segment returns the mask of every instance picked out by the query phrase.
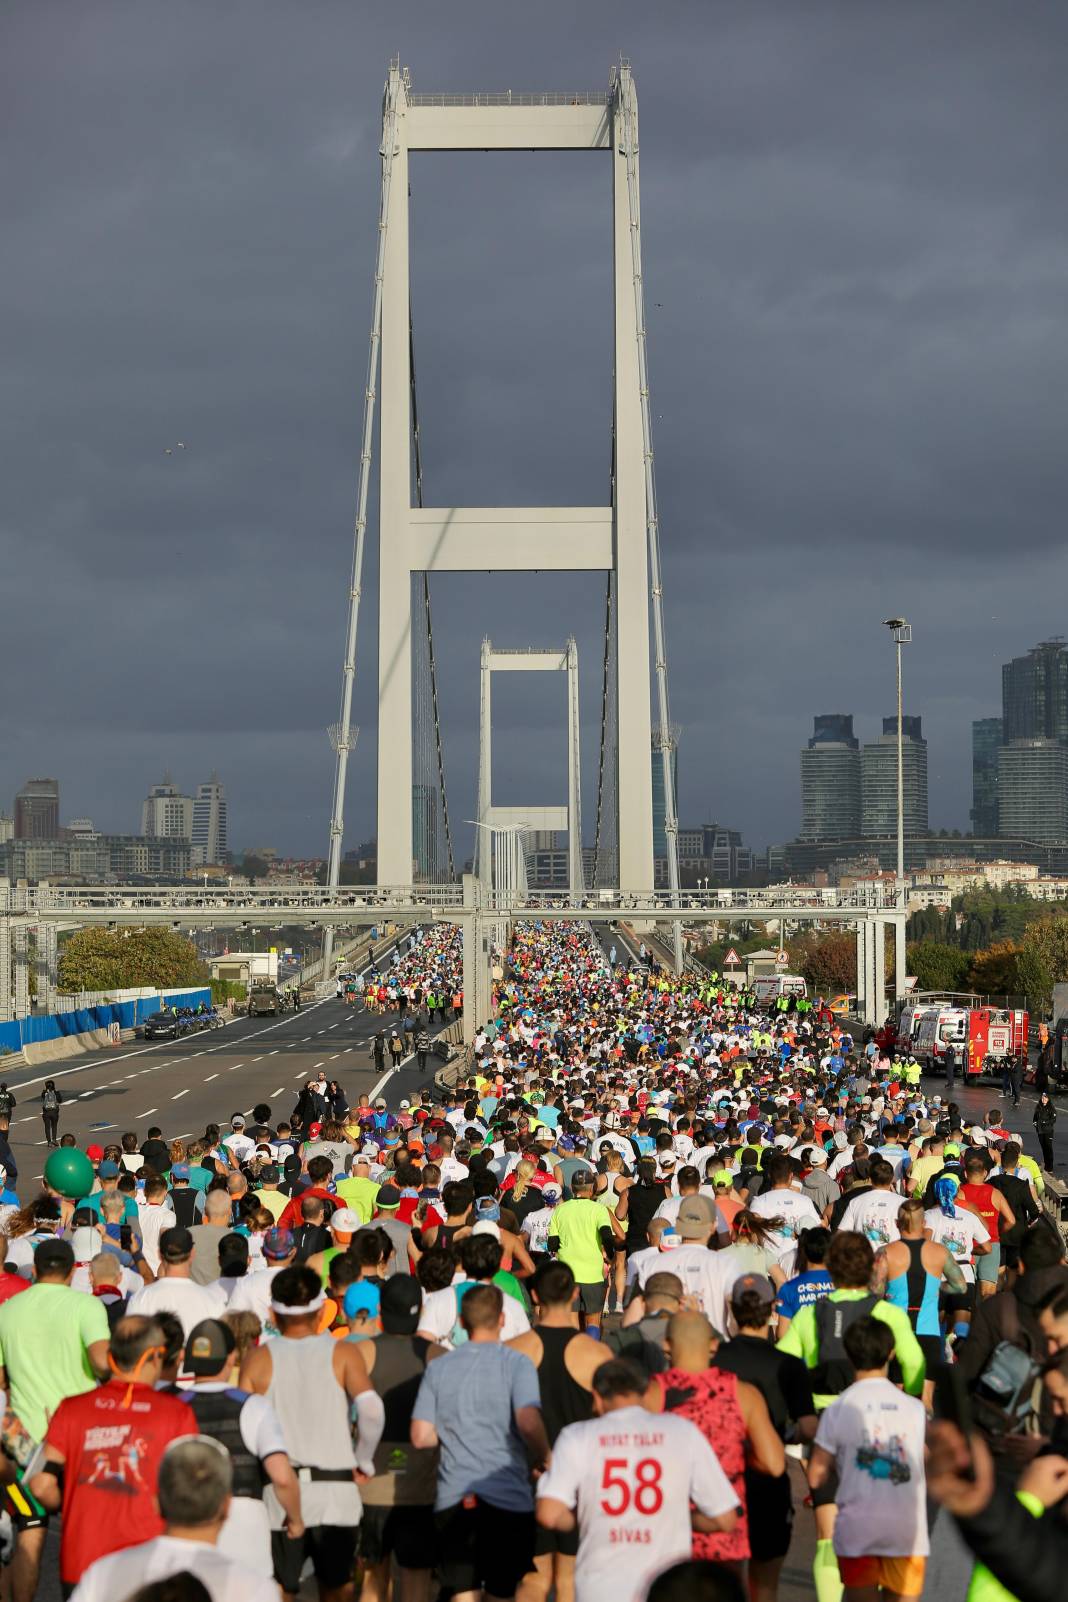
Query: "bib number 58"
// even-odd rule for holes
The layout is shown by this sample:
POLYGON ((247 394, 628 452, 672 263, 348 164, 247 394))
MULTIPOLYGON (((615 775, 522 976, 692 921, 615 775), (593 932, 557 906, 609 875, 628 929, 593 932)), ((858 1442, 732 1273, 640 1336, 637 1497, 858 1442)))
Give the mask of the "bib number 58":
POLYGON ((630 1465, 627 1459, 609 1459, 604 1461, 601 1486, 603 1493, 600 1504, 602 1512, 610 1517, 622 1517, 632 1506, 640 1515, 651 1516, 659 1512, 663 1504, 663 1493, 661 1487, 662 1464, 658 1459, 650 1458, 639 1460, 633 1467, 633 1487, 629 1478, 630 1465))

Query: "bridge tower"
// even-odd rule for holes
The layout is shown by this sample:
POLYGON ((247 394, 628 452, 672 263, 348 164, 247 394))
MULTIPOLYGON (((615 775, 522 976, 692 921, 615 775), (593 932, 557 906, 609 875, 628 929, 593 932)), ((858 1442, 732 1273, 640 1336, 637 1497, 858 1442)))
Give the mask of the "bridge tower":
MULTIPOLYGON (((404 886, 412 882, 412 575, 461 571, 603 571, 614 577, 617 632, 616 669, 619 883, 627 891, 648 891, 653 886, 649 600, 656 612, 658 677, 663 668, 658 551, 654 551, 655 503, 650 513, 651 470, 637 211, 637 101, 627 64, 614 71, 608 92, 588 94, 423 95, 412 92, 408 71, 393 63, 386 88, 383 121, 383 172, 390 195, 380 255, 381 339, 378 798, 378 882, 404 886), (603 150, 611 160, 613 193, 615 471, 611 505, 558 507, 413 506, 408 188, 408 153, 427 150, 603 150)), ((669 818, 672 848, 676 820, 669 818)))

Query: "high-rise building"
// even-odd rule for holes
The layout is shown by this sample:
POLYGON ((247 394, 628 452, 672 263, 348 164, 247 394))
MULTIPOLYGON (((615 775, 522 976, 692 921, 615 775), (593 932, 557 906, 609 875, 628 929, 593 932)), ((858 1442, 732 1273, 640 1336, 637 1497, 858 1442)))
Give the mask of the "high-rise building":
MULTIPOLYGON (((665 774, 662 751, 665 742, 659 730, 653 730, 651 748, 653 847, 654 860, 666 861, 667 854, 665 774)), ((667 734, 666 741, 669 753, 671 780, 676 822, 678 817, 678 731, 672 727, 667 734)))
POLYGON ((1003 741, 1007 745, 1017 740, 1050 739, 1068 743, 1068 647, 1062 639, 1056 638, 1039 643, 1024 656, 1016 658, 1002 666, 1003 709, 1003 741))
POLYGON ((989 839, 998 833, 998 766, 1002 740, 1003 722, 1001 718, 984 718, 972 722, 972 807, 970 813, 973 835, 989 839))
MULTIPOLYGON (((897 829, 897 716, 883 718, 883 733, 879 740, 864 744, 861 755, 861 837, 895 836, 897 829)), ((920 716, 905 716, 902 721, 903 743, 903 793, 904 832, 906 836, 925 836, 928 832, 928 794, 927 743, 922 737, 920 716)))
POLYGON ((1016 740, 1001 747, 999 754, 997 798, 999 829, 1002 836, 1039 842, 1068 840, 1068 744, 1052 739, 1037 738, 1016 740))
POLYGON ((224 863, 228 860, 227 805, 224 788, 214 772, 208 782, 198 785, 193 807, 192 832, 192 861, 195 866, 224 863))
POLYGON ((28 779, 15 798, 14 811, 14 838, 19 839, 56 839, 59 835, 59 788, 57 780, 50 778, 28 779))
POLYGON ((194 808, 193 798, 180 793, 170 774, 166 772, 162 781, 152 786, 142 805, 141 835, 147 837, 192 840, 194 808))
POLYGON ((802 820, 799 838, 805 841, 855 838, 860 832, 861 810, 861 760, 858 740, 854 735, 852 714, 825 714, 814 717, 814 733, 801 753, 802 820))
POLYGON ((4 844, 14 838, 14 820, 12 816, 0 812, 0 844, 4 844))

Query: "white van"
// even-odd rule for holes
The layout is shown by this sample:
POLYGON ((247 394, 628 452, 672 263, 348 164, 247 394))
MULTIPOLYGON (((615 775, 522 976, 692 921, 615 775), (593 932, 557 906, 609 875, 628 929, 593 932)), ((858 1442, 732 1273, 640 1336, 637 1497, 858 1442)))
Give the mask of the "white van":
POLYGON ((803 977, 787 974, 773 974, 758 976, 753 983, 753 989, 757 1002, 766 1006, 773 1003, 782 996, 802 998, 807 997, 807 986, 803 977))

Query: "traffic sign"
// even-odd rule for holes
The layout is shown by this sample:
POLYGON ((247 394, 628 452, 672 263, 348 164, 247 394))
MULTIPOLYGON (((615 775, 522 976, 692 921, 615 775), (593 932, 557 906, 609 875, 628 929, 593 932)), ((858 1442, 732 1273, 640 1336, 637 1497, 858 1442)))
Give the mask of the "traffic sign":
POLYGON ((740 964, 740 960, 736 951, 733 947, 728 950, 723 960, 725 965, 730 966, 736 966, 740 964))
POLYGON ((788 954, 785 949, 780 949, 777 953, 775 961, 777 967, 784 968, 788 965, 788 954))

